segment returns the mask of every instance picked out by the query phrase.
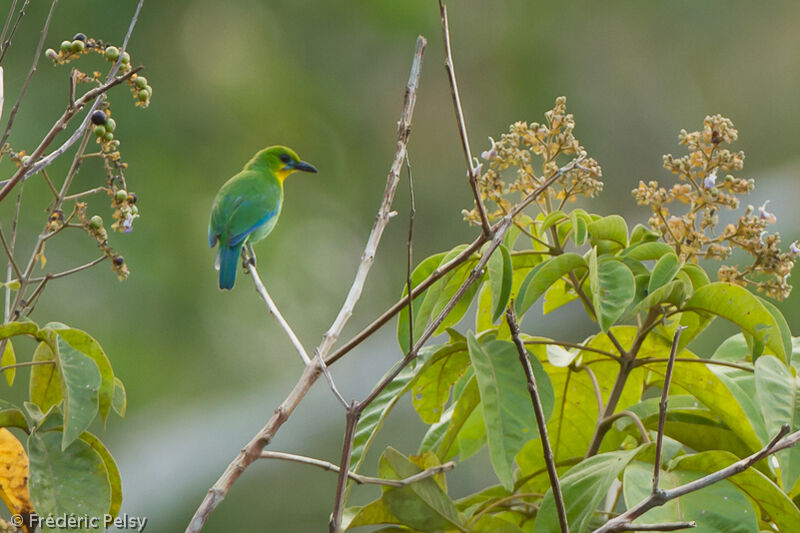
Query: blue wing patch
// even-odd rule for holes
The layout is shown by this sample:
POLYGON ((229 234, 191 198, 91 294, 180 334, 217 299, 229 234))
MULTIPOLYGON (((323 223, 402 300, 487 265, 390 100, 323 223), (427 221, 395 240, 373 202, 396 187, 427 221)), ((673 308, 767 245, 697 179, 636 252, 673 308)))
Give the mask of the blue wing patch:
POLYGON ((235 235, 230 236, 227 242, 227 246, 232 247, 238 246, 240 244, 254 231, 266 223, 275 216, 276 212, 274 211, 270 211, 255 223, 244 231, 235 235))

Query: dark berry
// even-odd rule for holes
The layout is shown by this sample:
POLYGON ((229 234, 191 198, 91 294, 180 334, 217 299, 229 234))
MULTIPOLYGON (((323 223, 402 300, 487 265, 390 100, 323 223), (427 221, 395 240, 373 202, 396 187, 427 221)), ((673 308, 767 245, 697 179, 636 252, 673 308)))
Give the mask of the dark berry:
POLYGON ((124 258, 121 256, 115 256, 113 260, 113 263, 117 266, 122 266, 124 263, 124 258))
POLYGON ((87 38, 85 34, 81 33, 77 33, 73 38, 73 40, 77 40, 81 41, 86 42, 87 38))
POLYGON ((135 193, 132 192, 128 194, 127 199, 128 203, 133 204, 135 204, 137 201, 137 197, 135 193))
POLYGON ((91 118, 91 122, 96 125, 105 125, 107 121, 107 116, 105 112, 100 110, 97 110, 92 113, 91 118))

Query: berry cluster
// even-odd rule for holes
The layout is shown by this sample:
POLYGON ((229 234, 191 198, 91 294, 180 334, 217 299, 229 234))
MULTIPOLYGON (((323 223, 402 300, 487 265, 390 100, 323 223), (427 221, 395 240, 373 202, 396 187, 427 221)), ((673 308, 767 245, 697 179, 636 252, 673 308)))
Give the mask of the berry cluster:
MULTIPOLYGON (((83 33, 78 33, 70 40, 63 41, 57 51, 49 47, 45 52, 45 56, 53 61, 54 65, 66 64, 92 52, 100 54, 109 62, 116 63, 119 59, 119 74, 126 74, 132 69, 130 56, 127 52, 121 52, 118 47, 105 43, 101 40, 89 38, 83 33)), ((137 106, 145 107, 149 105, 153 90, 145 77, 134 75, 127 80, 137 106)), ((87 75, 81 72, 76 72, 77 81, 86 82, 103 83, 100 73, 94 71, 92 75, 87 75)))
POLYGON ((736 223, 726 225, 720 234, 716 234, 720 209, 734 210, 741 204, 737 196, 754 190, 754 180, 735 177, 729 173, 743 170, 744 152, 733 152, 722 146, 736 141, 738 133, 730 119, 717 115, 705 117, 703 129, 689 133, 683 129, 679 135, 679 143, 688 146, 689 154, 679 158, 669 154, 664 156, 664 167, 678 176, 679 182, 668 189, 661 187, 657 181, 641 182, 632 193, 638 204, 650 206, 652 213, 649 224, 661 233, 665 241, 674 247, 679 257, 686 261, 696 262, 700 258, 723 260, 730 256, 734 248, 742 249, 754 258, 749 267, 722 266, 717 273, 720 280, 744 286, 752 285, 759 291, 779 300, 788 296, 791 290, 787 280, 800 249, 793 243, 788 252, 781 252, 778 247, 780 235, 768 233, 767 226, 776 222, 776 216, 766 210, 766 203, 757 209, 750 205, 736 223), (680 215, 672 213, 667 205, 676 201, 688 206, 686 212, 680 215))

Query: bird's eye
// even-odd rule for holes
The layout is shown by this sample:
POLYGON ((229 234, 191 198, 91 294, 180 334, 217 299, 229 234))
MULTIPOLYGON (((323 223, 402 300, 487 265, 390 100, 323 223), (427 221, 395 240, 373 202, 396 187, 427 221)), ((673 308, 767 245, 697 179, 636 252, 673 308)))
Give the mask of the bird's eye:
POLYGON ((279 158, 284 164, 288 164, 290 163, 292 159, 290 155, 285 153, 279 156, 279 158))

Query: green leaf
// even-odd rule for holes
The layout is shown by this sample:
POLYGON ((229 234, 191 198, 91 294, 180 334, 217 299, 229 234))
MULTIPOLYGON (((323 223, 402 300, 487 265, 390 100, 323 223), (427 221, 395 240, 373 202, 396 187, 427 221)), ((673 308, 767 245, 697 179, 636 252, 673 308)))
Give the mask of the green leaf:
POLYGON ((586 241, 588 229, 587 221, 579 214, 578 209, 570 213, 571 224, 574 236, 575 246, 582 246, 586 241))
POLYGON ((681 265, 677 255, 670 253, 662 256, 656 263, 652 271, 648 287, 648 294, 672 281, 680 269, 681 265))
POLYGON ((75 349, 59 334, 56 339, 58 367, 61 373, 62 393, 65 401, 64 410, 64 419, 65 423, 62 446, 65 449, 86 430, 98 413, 98 394, 101 386, 102 378, 97 365, 93 360, 75 349))
POLYGON ((742 287, 722 282, 716 282, 697 289, 694 294, 683 307, 687 310, 700 311, 720 316, 738 325, 743 331, 752 335, 757 340, 769 348, 782 360, 788 361, 788 355, 785 351, 780 330, 769 310, 761 303, 757 297, 742 287))
POLYGON ((783 346, 785 353, 789 356, 792 352, 792 337, 790 329, 785 317, 775 305, 766 299, 756 296, 773 317, 780 333, 783 346))
POLYGON ((572 289, 571 285, 562 279, 559 279, 545 292, 543 304, 543 314, 545 315, 562 306, 577 299, 578 297, 577 293, 572 289))
POLYGON ((502 315, 510 298, 513 279, 513 274, 511 258, 507 248, 503 245, 499 245, 499 252, 495 252, 489 260, 487 264, 487 268, 492 295, 492 307, 493 309, 492 322, 496 322, 502 315))
POLYGON ((37 336, 39 332, 38 326, 34 323, 25 319, 24 321, 14 322, 8 323, 0 326, 0 340, 14 336, 21 335, 37 336))
POLYGON ((631 232, 630 244, 631 246, 638 243, 643 243, 656 241, 661 238, 661 232, 654 231, 641 224, 636 224, 631 232))
POLYGON ((114 376, 110 361, 98 342, 86 332, 76 329, 63 327, 55 329, 57 335, 67 342, 71 347, 88 357, 97 365, 101 378, 101 382, 98 394, 98 409, 100 414, 105 422, 112 406, 115 391, 114 376))
POLYGON ((425 423, 430 424, 438 422, 443 412, 452 387, 465 372, 469 364, 469 356, 464 341, 443 346, 430 357, 419 371, 413 385, 413 404, 415 409, 425 423))
MULTIPOLYGON (((403 487, 385 487, 383 496, 390 512, 401 520, 403 524, 424 532, 448 530, 455 528, 461 531, 466 531, 463 525, 463 521, 453 501, 433 478, 427 478, 403 487)), ((382 469, 386 479, 405 479, 424 470, 398 451, 388 446, 381 457, 382 469)))
POLYGON ((629 311, 625 313, 624 318, 634 317, 638 313, 643 312, 663 303, 671 303, 675 305, 680 305, 681 301, 685 297, 686 287, 684 282, 680 280, 674 280, 652 291, 629 311))
POLYGON ((619 245, 623 248, 628 247, 628 229, 625 221, 620 215, 609 215, 588 224, 588 231, 591 237, 592 245, 597 244, 601 241, 611 241, 619 245))
POLYGON ((351 455, 351 470, 357 472, 363 461, 365 454, 383 423, 385 419, 398 400, 410 389, 417 374, 423 367, 429 356, 435 351, 437 347, 427 347, 420 350, 416 364, 406 366, 397 376, 370 404, 362 413, 356 428, 351 455))
POLYGON ((702 287, 710 284, 710 280, 707 274, 699 265, 688 263, 681 266, 680 272, 686 274, 690 280, 694 291, 702 287))
POLYGON ((503 519, 496 515, 484 514, 470 527, 470 532, 475 533, 522 533, 522 530, 516 525, 508 521, 503 519))
POLYGON ((106 513, 113 517, 117 516, 121 508, 122 500, 122 495, 121 478, 119 470, 111 454, 102 442, 94 435, 88 432, 84 432, 79 439, 87 444, 101 457, 107 473, 111 491, 111 499, 109 507, 106 513))
POLYGON ((58 366, 55 362, 55 357, 49 345, 45 342, 40 342, 34 353, 33 358, 33 362, 48 361, 53 361, 53 364, 41 365, 35 365, 31 367, 31 372, 29 389, 30 401, 35 404, 43 411, 49 410, 52 406, 60 403, 63 399, 60 374, 58 366))
MULTIPOLYGON (((778 527, 778 531, 800 531, 800 511, 786 494, 766 476, 753 467, 726 479, 744 493, 761 508, 762 512, 778 527)), ((725 451, 708 451, 702 453, 680 456, 670 464, 670 470, 687 470, 703 472, 709 474, 722 469, 739 460, 739 457, 725 451)))
POLYGON ((21 409, 14 405, 4 400, 0 400, 0 427, 16 427, 28 432, 29 430, 27 421, 21 409))
MULTIPOLYGON (((783 363, 773 356, 766 355, 759 358, 755 364, 755 381, 757 397, 766 426, 766 430, 771 437, 777 434, 783 424, 789 424, 791 432, 800 430, 800 379, 791 372, 783 363)), ((800 477, 800 448, 791 447, 776 453, 780 469, 781 484, 785 492, 789 492, 800 477)))
POLYGON ((539 231, 540 233, 544 233, 551 227, 556 224, 568 219, 564 213, 560 211, 552 211, 545 216, 542 221, 539 231))
MULTIPOLYGON (((414 319, 415 339, 419 338, 430 316, 430 311, 442 289, 441 279, 413 299, 412 308, 414 319)), ((412 282, 412 287, 416 287, 430 275, 439 265, 447 254, 443 252, 429 257, 424 260, 413 270, 411 278, 412 282)), ((398 315, 397 339, 403 353, 407 353, 410 349, 409 338, 408 308, 403 308, 398 315)), ((407 298, 407 286, 404 285, 402 296, 407 298)))
MULTIPOLYGON (((15 364, 16 362, 16 356, 11 339, 7 339, 5 347, 2 356, 0 359, 0 367, 15 364)), ((8 368, 3 373, 9 386, 13 386, 13 384, 16 372, 16 368, 8 368)))
POLYGON ((547 260, 536 267, 529 273, 523 281, 517 296, 516 311, 520 317, 544 294, 546 290, 563 276, 574 270, 586 268, 586 262, 580 255, 572 253, 566 253, 547 260))
MULTIPOLYGON (((470 357, 478 383, 492 464, 499 479, 504 486, 509 489, 514 485, 512 466, 515 456, 526 442, 538 435, 535 417, 525 378, 518 357, 518 353, 514 344, 506 341, 491 341, 482 346, 470 332, 467 343, 470 357)), ((545 412, 552 410, 553 396, 541 398, 545 412)), ((541 385, 541 393, 545 390, 541 385)))
POLYGON ((344 509, 342 520, 342 529, 346 531, 356 527, 362 526, 382 524, 402 524, 402 522, 392 514, 383 496, 366 505, 359 507, 352 507, 344 509))
MULTIPOLYGON (((437 301, 431 310, 430 320, 434 319, 444 310, 461 287, 466 282, 475 266, 475 262, 468 261, 442 279, 444 285, 437 301)), ((455 325, 464 317, 481 286, 481 278, 471 284, 434 332, 435 336, 443 333, 449 328, 455 325)), ((422 328, 416 338, 422 335, 424 328, 422 328)))
POLYGON ((114 376, 114 393, 112 405, 114 410, 117 412, 120 417, 124 417, 126 412, 127 404, 126 390, 122 381, 118 378, 114 376))
POLYGON ((664 255, 673 251, 672 247, 662 242, 645 242, 636 245, 632 245, 621 252, 619 256, 639 261, 652 260, 658 260, 664 255))
POLYGON ((604 333, 624 314, 625 310, 632 301, 635 295, 635 279, 630 269, 621 262, 613 259, 604 261, 598 261, 595 255, 591 253, 589 261, 590 278, 590 284, 597 321, 604 333))
MULTIPOLYGON (((623 471, 632 459, 640 452, 641 448, 636 449, 599 454, 582 461, 560 478, 561 487, 570 531, 581 532, 586 530, 596 508, 605 497, 613 482, 623 471)), ((560 529, 552 489, 546 492, 536 519, 535 533, 559 533, 560 529)))
POLYGON ((460 395, 456 399, 447 429, 437 447, 436 452, 437 456, 443 461, 451 458, 459 453, 459 449, 452 446, 457 442, 458 435, 473 412, 480 404, 481 399, 478 387, 477 379, 473 376, 467 383, 460 395))
MULTIPOLYGON (((700 490, 667 502, 663 506, 652 508, 633 523, 655 523, 681 521, 696 521, 698 527, 692 530, 704 533, 751 533, 759 530, 757 516, 747 497, 727 480, 723 480, 700 490)), ((634 461, 626 468, 623 479, 623 493, 626 506, 630 508, 649 496, 652 485, 653 468, 652 464, 639 461, 634 461)), ((668 490, 702 477, 703 473, 694 471, 682 470, 664 471, 660 473, 660 488, 668 490)))
POLYGON ((111 508, 112 494, 108 471, 102 458, 91 446, 82 440, 72 440, 70 445, 62 449, 61 444, 63 439, 59 431, 33 432, 28 439, 28 449, 30 464, 30 474, 29 485, 31 501, 39 516, 64 516, 73 513, 80 516, 93 516, 102 517, 111 508))

